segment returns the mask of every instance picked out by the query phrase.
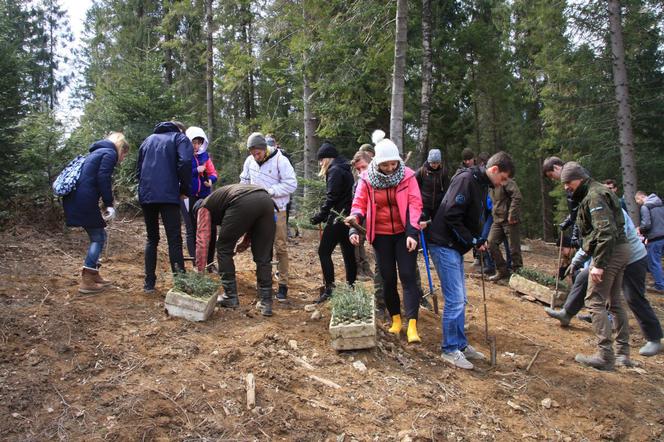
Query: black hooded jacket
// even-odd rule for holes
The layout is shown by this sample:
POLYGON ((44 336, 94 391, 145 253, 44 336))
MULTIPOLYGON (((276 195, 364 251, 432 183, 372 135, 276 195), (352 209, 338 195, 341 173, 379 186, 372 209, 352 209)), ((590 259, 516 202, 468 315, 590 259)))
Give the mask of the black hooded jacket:
POLYGON ((349 161, 342 156, 334 158, 327 171, 326 178, 326 198, 318 213, 312 219, 312 224, 317 224, 321 222, 328 222, 338 216, 332 210, 345 216, 349 216, 353 198, 353 190, 354 181, 349 161))
POLYGON ((432 169, 427 160, 415 173, 416 179, 418 183, 422 197, 423 207, 421 219, 423 221, 431 219, 435 216, 445 193, 449 186, 450 182, 446 168, 442 165, 437 169, 432 169))
POLYGON ((475 241, 480 238, 485 220, 486 206, 488 188, 491 184, 484 167, 478 166, 457 171, 453 178, 430 228, 430 242, 436 245, 453 248, 463 255, 473 247, 475 241))

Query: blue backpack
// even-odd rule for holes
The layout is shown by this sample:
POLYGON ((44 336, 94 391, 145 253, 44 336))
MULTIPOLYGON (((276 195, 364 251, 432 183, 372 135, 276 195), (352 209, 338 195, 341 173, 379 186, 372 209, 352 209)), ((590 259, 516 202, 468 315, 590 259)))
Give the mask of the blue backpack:
POLYGON ((62 197, 67 195, 76 189, 76 185, 81 173, 82 167, 87 156, 79 155, 65 167, 52 184, 52 188, 55 196, 62 197))

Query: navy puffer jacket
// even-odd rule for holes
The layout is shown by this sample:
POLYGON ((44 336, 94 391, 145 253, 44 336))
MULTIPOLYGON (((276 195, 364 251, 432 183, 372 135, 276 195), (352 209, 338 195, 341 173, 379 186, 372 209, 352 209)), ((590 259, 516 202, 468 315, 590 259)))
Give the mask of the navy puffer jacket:
POLYGON ((100 197, 105 207, 113 206, 112 181, 112 175, 118 160, 118 155, 113 143, 107 139, 95 142, 91 147, 82 167, 80 176, 75 190, 63 198, 63 203, 67 226, 96 228, 107 226, 102 218, 99 203, 100 197))
POLYGON ((140 204, 152 204, 156 203, 179 204, 181 195, 187 195, 190 188, 193 147, 190 141, 185 134, 180 132, 177 126, 170 122, 163 122, 156 126, 153 134, 147 137, 141 145, 138 156, 137 169, 137 176, 139 184, 138 193, 140 204))

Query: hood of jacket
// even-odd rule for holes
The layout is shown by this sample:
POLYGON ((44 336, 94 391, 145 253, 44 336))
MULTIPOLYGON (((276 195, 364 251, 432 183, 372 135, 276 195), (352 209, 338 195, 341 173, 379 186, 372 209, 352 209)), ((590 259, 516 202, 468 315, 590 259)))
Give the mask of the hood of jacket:
POLYGON ((655 193, 648 195, 645 201, 644 205, 650 209, 661 206, 663 205, 661 200, 655 193))
POLYGON ((114 150, 115 151, 116 149, 114 143, 109 140, 101 140, 92 144, 89 149, 89 152, 92 152, 102 148, 109 148, 114 150))
POLYGON ((329 173, 329 169, 336 167, 347 170, 352 173, 352 170, 350 164, 347 159, 346 160, 343 156, 339 156, 335 158, 334 158, 328 170, 328 174, 329 173))
POLYGON ((161 122, 156 125, 154 129, 153 133, 157 134, 173 132, 180 132, 180 130, 176 125, 171 122, 161 122))
POLYGON ((191 126, 186 131, 186 135, 189 139, 189 140, 193 142, 194 138, 201 138, 204 140, 203 144, 199 148, 196 154, 201 154, 207 151, 208 145, 209 144, 208 139, 203 129, 199 127, 191 126))

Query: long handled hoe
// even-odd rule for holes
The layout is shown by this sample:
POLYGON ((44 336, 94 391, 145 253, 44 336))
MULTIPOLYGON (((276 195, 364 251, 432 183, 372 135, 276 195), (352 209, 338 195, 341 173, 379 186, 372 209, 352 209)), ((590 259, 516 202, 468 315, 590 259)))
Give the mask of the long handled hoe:
POLYGON ((484 265, 483 252, 479 252, 480 257, 481 279, 483 302, 485 325, 485 338, 486 342, 490 347, 490 354, 491 366, 492 368, 496 366, 496 341, 495 336, 489 336, 488 317, 486 299, 485 285, 484 278, 484 265))

